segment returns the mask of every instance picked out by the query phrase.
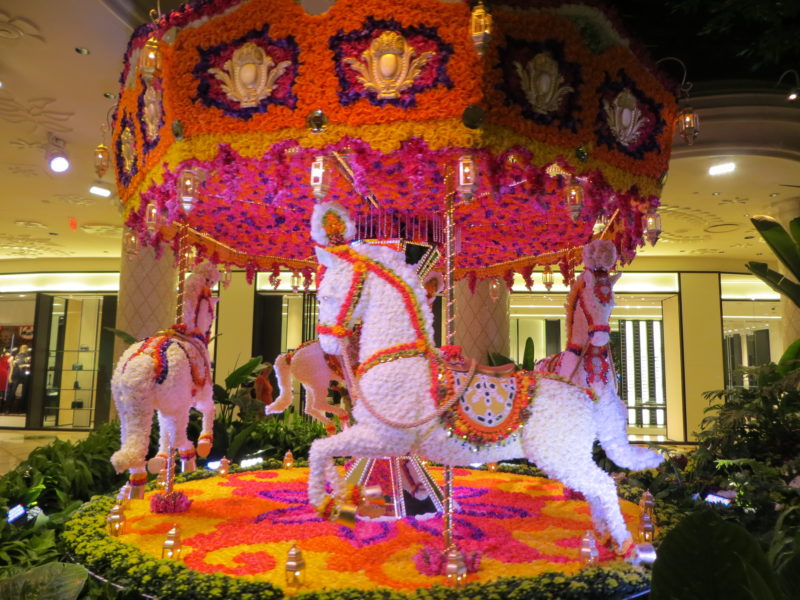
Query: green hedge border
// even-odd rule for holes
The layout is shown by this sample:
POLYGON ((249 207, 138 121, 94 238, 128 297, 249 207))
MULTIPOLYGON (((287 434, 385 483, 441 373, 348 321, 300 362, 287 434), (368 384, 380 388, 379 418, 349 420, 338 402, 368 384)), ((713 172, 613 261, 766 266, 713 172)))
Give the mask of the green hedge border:
MULTIPOLYGON (((510 577, 483 584, 473 583, 459 589, 439 585, 429 588, 420 588, 408 594, 385 588, 362 590, 353 588, 317 591, 285 595, 283 590, 267 582, 254 581, 217 574, 206 574, 191 570, 181 562, 157 559, 143 554, 133 546, 121 542, 106 533, 105 520, 115 500, 112 496, 95 496, 80 508, 66 524, 61 537, 72 556, 90 571, 128 590, 170 600, 276 600, 287 597, 303 600, 461 600, 497 599, 578 600, 592 599, 618 600, 645 593, 649 587, 649 571, 620 562, 602 567, 588 567, 572 577, 556 572, 547 572, 534 577, 510 577)), ((527 475, 541 475, 540 471, 521 465, 502 465, 500 470, 527 475)), ((203 470, 177 477, 178 482, 216 476, 216 472, 203 470)), ((233 469, 232 473, 280 468, 279 461, 269 460, 251 469, 233 469)))

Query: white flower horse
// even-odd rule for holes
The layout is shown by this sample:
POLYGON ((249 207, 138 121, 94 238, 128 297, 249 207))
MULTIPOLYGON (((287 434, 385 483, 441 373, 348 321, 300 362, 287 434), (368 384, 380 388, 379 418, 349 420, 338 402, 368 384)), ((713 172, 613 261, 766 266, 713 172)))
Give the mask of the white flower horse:
POLYGON ((566 305, 567 350, 537 362, 536 369, 557 374, 578 385, 592 388, 598 397, 595 409, 597 428, 597 436, 607 456, 621 467, 636 470, 657 467, 664 459, 655 451, 628 443, 626 408, 618 395, 617 381, 609 344, 609 317, 615 305, 613 286, 622 274, 609 275, 609 271, 615 266, 617 255, 613 243, 607 240, 596 240, 587 245, 583 252, 583 259, 586 269, 573 284, 566 305))
POLYGON ((219 281, 219 273, 212 264, 205 262, 198 266, 184 282, 183 322, 131 346, 119 358, 111 383, 112 392, 120 419, 122 446, 110 459, 118 473, 129 469, 133 497, 142 497, 146 480, 145 461, 149 443, 153 409, 158 411, 160 437, 159 452, 148 464, 150 472, 158 472, 165 464, 169 447, 178 448, 185 471, 195 470, 195 446, 186 436, 190 408, 194 407, 202 413, 202 429, 196 452, 205 458, 212 447, 215 409, 213 402, 211 370, 207 345, 217 300, 211 293, 211 287, 219 281))
MULTIPOLYGON (((511 372, 503 376, 478 374, 473 360, 464 372, 449 368, 433 343, 432 314, 415 269, 406 265, 402 255, 386 247, 338 245, 327 250, 318 247, 317 258, 325 269, 319 290, 319 339, 324 352, 343 356, 346 370, 352 368, 346 346, 357 322, 362 326, 357 370, 353 374, 354 415, 357 424, 334 436, 313 441, 310 452, 309 499, 325 517, 334 515, 338 502, 326 496, 326 478, 339 499, 347 493, 333 463, 333 457, 349 456, 371 458, 412 454, 452 466, 525 457, 537 464, 544 472, 583 494, 590 505, 593 521, 600 534, 610 534, 621 553, 633 545, 620 510, 614 480, 592 460, 592 446, 597 430, 594 394, 551 375, 526 371, 511 372)), ((318 205, 313 215, 316 222, 341 209, 330 205, 318 205)), ((315 235, 317 243, 327 243, 326 238, 315 235)))

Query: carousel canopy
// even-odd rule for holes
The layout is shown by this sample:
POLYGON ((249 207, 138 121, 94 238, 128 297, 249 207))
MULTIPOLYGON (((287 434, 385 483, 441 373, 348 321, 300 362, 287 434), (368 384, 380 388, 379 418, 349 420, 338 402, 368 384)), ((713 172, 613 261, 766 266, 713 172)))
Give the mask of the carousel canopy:
POLYGON ((337 200, 353 213, 363 237, 397 237, 439 243, 446 196, 453 194, 459 243, 455 276, 477 278, 528 274, 538 265, 559 264, 568 275, 599 219, 611 220, 603 234, 614 242, 624 263, 632 259, 643 238, 643 216, 654 214, 669 158, 676 108, 675 95, 606 15, 596 8, 575 4, 509 2, 509 6, 433 0, 339 0, 324 14, 310 15, 294 0, 200 0, 163 15, 134 33, 124 62, 112 146, 126 222, 139 242, 159 247, 176 241, 181 230, 202 256, 255 271, 286 267, 298 271, 314 266, 309 226, 310 211, 319 199, 337 200))

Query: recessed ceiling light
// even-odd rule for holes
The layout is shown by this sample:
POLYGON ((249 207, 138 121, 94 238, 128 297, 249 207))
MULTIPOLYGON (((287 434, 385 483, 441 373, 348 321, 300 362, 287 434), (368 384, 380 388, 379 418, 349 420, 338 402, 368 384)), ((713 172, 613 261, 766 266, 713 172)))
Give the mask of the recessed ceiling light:
POLYGON ((3 83, 0 79, 0 89, 4 88, 3 87, 3 83))
POLYGON ((734 171, 736 166, 734 162, 726 162, 710 166, 707 173, 712 176, 730 173, 734 171))
POLYGON ((712 196, 716 196, 715 197, 720 195, 722 193, 718 192, 712 192, 712 196))
POLYGON ((774 193, 770 193, 769 196, 771 198, 777 197, 780 194, 777 192, 772 192, 774 193))
POLYGON ((75 49, 76 53, 80 54, 81 55, 88 55, 90 54, 90 50, 84 47, 76 47, 75 49))
POLYGON ((110 99, 117 99, 118 97, 118 95, 114 93, 109 92, 105 92, 103 95, 105 98, 110 99))
POLYGON ((107 198, 111 196, 113 192, 112 187, 108 184, 102 181, 96 181, 90 186, 89 191, 91 194, 107 198))

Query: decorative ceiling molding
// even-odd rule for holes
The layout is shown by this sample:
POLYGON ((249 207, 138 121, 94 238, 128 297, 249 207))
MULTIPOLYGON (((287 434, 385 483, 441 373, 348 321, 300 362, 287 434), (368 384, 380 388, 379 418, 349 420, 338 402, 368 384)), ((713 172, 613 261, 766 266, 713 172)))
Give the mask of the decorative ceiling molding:
POLYGON ((80 226, 81 231, 88 234, 104 237, 108 237, 121 238, 123 230, 123 227, 119 225, 96 223, 98 224, 85 224, 80 226))
POLYGON ((28 140, 21 138, 16 139, 12 140, 8 143, 13 146, 19 150, 43 150, 45 146, 44 142, 41 140, 28 140))
MULTIPOLYGON (((56 194, 52 197, 57 201, 72 206, 87 206, 95 203, 88 197, 78 194, 56 194)), ((52 200, 48 199, 43 199, 42 202, 46 204, 52 203, 52 200)))
POLYGON ((0 119, 13 123, 26 123, 32 125, 29 133, 46 132, 64 133, 73 130, 64 123, 76 113, 54 110, 46 107, 57 100, 55 98, 45 97, 28 99, 27 105, 13 98, 0 98, 0 119))
POLYGON ((14 163, 5 165, 5 170, 12 175, 24 177, 40 177, 44 172, 42 168, 38 166, 30 164, 14 163))
POLYGON ((39 26, 24 17, 13 16, 6 12, 0 10, 0 40, 18 40, 27 37, 37 39, 43 43, 47 40, 41 35, 39 26))
POLYGON ((50 238, 35 238, 28 235, 10 235, 0 233, 0 256, 17 257, 69 256, 72 253, 63 249, 50 238))
POLYGON ((36 221, 17 220, 15 223, 18 227, 29 229, 42 229, 47 230, 48 228, 46 225, 40 222, 36 221))

